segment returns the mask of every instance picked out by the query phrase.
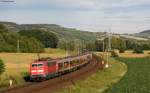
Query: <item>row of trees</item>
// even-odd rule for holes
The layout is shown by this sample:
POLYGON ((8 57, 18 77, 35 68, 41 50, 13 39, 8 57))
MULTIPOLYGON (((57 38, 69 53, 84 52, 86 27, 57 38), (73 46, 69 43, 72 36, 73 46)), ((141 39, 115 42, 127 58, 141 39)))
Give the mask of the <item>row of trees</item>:
MULTIPOLYGON (((88 42, 88 43, 82 40, 76 40, 78 39, 70 41, 63 39, 60 40, 58 44, 58 48, 64 49, 70 51, 77 51, 82 52, 86 50, 93 51, 106 51, 108 48, 108 38, 103 39, 105 40, 96 40, 94 44, 93 42, 88 42)), ((111 47, 112 51, 114 49, 118 49, 120 53, 122 53, 126 50, 131 50, 131 49, 136 51, 137 53, 140 52, 142 51, 140 50, 150 50, 150 41, 140 41, 129 39, 122 38, 112 37, 111 40, 111 47)))
MULTIPOLYGON (((120 38, 116 37, 112 37, 111 40, 111 48, 114 49, 118 49, 120 53, 121 51, 121 53, 124 52, 126 50, 130 50, 130 49, 138 51, 136 50, 150 50, 150 41, 139 41, 131 39, 120 38)), ((97 51, 102 51, 108 49, 108 38, 104 39, 106 40, 96 40, 95 45, 96 52, 97 51)))

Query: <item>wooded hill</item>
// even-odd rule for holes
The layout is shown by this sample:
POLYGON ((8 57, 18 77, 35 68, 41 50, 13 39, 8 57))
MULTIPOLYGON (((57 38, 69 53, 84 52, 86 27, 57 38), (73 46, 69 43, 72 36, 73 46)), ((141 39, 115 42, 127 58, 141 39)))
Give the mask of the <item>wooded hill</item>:
MULTIPOLYGON (((60 39, 65 39, 69 40, 73 39, 71 40, 77 39, 84 40, 90 42, 96 41, 95 40, 96 38, 95 33, 86 31, 82 31, 75 29, 71 28, 67 28, 54 24, 19 24, 21 25, 11 22, 0 22, 0 24, 2 24, 6 26, 7 27, 9 31, 13 31, 17 32, 21 30, 28 30, 35 29, 39 29, 55 33, 58 37, 60 39)), ((104 33, 100 33, 98 34, 102 34, 104 33)))
MULTIPOLYGON (((17 52, 17 46, 18 42, 17 42, 19 39, 20 50, 18 51, 23 52, 43 52, 44 48, 59 48, 72 51, 82 49, 81 51, 85 50, 83 49, 94 51, 102 51, 103 49, 103 42, 105 43, 105 48, 107 48, 108 44, 108 38, 106 38, 106 34, 108 33, 100 32, 96 33, 94 32, 82 31, 70 28, 66 28, 55 24, 22 24, 20 25, 15 23, 9 22, 0 22, 0 52, 17 52), (105 40, 103 41, 104 37, 105 35, 105 40)), ((138 39, 127 35, 113 34, 111 38, 111 43, 112 49, 119 49, 122 53, 124 50, 133 49, 140 49, 149 50, 150 48, 150 43, 149 39, 145 40, 138 39)))

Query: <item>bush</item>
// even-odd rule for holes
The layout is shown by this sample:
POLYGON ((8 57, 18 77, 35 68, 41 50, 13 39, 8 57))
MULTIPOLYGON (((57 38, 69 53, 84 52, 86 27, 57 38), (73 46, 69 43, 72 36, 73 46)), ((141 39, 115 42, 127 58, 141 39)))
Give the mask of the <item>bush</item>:
POLYGON ((124 53, 126 51, 124 49, 120 49, 119 52, 120 53, 124 53))
POLYGON ((144 53, 142 49, 134 49, 133 53, 144 53))
POLYGON ((29 82, 30 80, 30 74, 27 72, 22 72, 21 75, 26 82, 29 82))
POLYGON ((5 70, 5 66, 2 60, 0 58, 0 76, 5 70))
POLYGON ((118 57, 118 55, 115 51, 111 51, 111 57, 118 57))

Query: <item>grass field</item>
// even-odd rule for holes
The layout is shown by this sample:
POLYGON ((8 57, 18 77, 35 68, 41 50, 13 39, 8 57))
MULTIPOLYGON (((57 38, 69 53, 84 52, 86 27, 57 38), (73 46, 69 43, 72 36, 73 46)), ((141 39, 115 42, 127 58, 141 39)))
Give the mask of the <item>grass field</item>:
POLYGON ((105 92, 103 93, 150 93, 150 57, 146 57, 148 58, 119 58, 117 59, 125 63, 128 67, 128 71, 126 75, 125 76, 121 81, 110 88, 105 92))
MULTIPOLYGON (((19 84, 24 83, 24 78, 23 80, 22 74, 28 72, 29 70, 29 64, 35 60, 38 59, 37 53, 0 53, 0 58, 4 61, 5 65, 5 69, 6 68, 4 73, 0 76, 0 87, 7 86, 9 85, 9 81, 10 79, 14 80, 14 84, 19 84)), ((42 58, 43 57, 49 57, 53 58, 64 57, 65 55, 65 51, 60 49, 47 49, 46 48, 45 53, 40 53, 40 57, 42 58)))
POLYGON ((108 88, 113 84, 119 81, 122 76, 123 78, 123 76, 126 72, 127 70, 126 65, 120 62, 113 59, 111 59, 109 63, 111 66, 111 67, 107 69, 101 70, 91 76, 90 76, 86 79, 75 84, 77 85, 70 87, 70 89, 65 89, 61 91, 55 93, 101 93, 106 89, 108 88))
MULTIPOLYGON (((150 56, 150 51, 144 51, 144 53, 143 54, 139 54, 133 53, 133 50, 129 50, 125 51, 125 53, 118 53, 119 55, 119 57, 128 58, 141 58, 150 56)), ((106 53, 100 52, 98 52, 99 54, 107 56, 106 55, 112 56, 111 55, 110 51, 109 53, 105 52, 106 53)))
POLYGON ((145 57, 150 56, 150 53, 149 55, 150 51, 144 51, 144 53, 142 54, 137 54, 132 52, 134 51, 130 50, 129 51, 125 51, 125 53, 121 53, 120 52, 119 57, 132 58, 141 58, 145 57))

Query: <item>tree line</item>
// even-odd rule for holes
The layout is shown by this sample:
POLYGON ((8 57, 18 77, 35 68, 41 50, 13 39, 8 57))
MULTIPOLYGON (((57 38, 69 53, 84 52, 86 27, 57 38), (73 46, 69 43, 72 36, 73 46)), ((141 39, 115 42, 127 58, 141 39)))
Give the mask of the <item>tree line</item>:
MULTIPOLYGON (((120 37, 111 37, 111 49, 113 50, 114 49, 118 49, 120 53, 122 53, 126 50, 132 50, 139 51, 146 50, 150 50, 150 40, 144 41, 140 41, 131 39, 127 39, 120 37)), ((105 40, 96 40, 95 45, 95 50, 98 51, 102 51, 107 49, 108 47, 108 38, 103 39, 105 40)))

